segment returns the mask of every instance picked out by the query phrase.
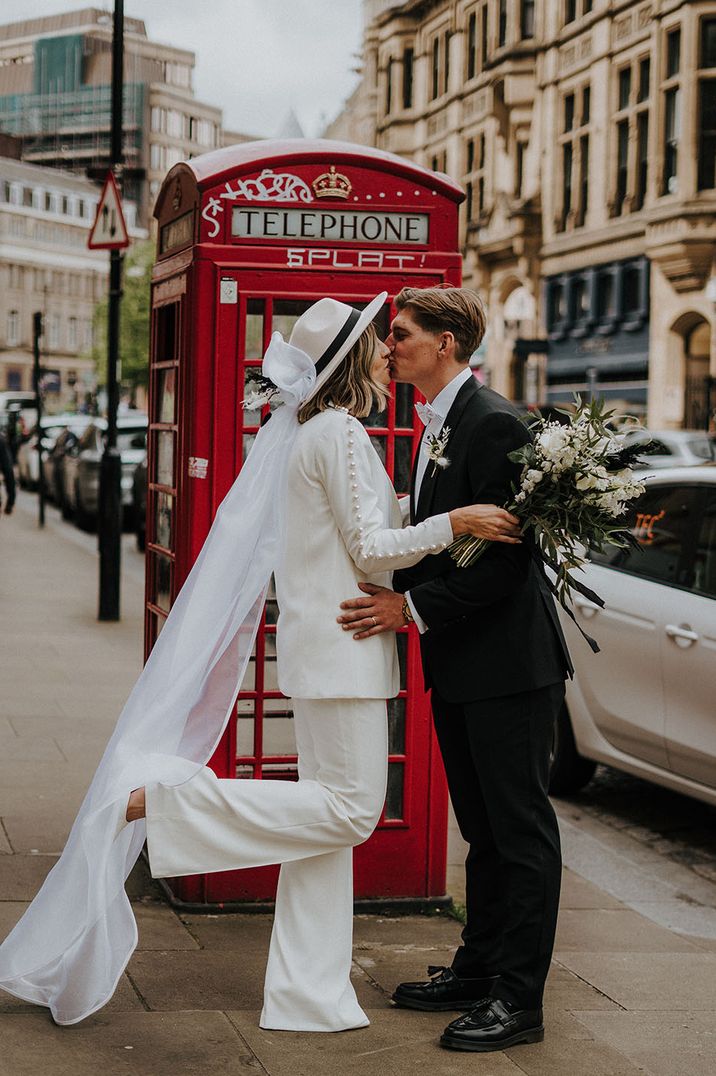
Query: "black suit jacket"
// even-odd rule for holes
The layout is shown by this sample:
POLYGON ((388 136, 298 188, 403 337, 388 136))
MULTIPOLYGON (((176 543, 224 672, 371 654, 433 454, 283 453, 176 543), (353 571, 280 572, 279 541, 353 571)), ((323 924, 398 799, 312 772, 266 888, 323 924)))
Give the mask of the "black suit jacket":
MULTIPOLYGON (((429 629, 420 638, 426 687, 434 687, 447 702, 462 703, 536 689, 561 681, 574 670, 544 573, 531 554, 531 538, 520 545, 492 542, 477 563, 468 568, 458 568, 447 552, 425 557, 417 566, 394 573, 393 584, 396 591, 409 591, 414 604, 429 629)), ((508 504, 513 495, 512 484, 518 484, 522 466, 509 460, 508 453, 527 442, 531 437, 515 408, 500 395, 470 380, 462 386, 443 424, 451 429, 444 455, 451 461, 445 469, 426 466, 417 506, 414 501, 415 465, 411 485, 411 514, 413 522, 472 503, 508 504)))

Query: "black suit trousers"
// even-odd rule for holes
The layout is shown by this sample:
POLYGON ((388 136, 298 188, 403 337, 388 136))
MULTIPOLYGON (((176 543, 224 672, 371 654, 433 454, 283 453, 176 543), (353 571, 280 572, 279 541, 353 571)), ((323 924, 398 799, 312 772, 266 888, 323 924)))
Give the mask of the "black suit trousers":
POLYGON ((554 946, 561 878, 560 840, 556 818, 548 796, 549 759, 555 720, 564 697, 564 683, 560 682, 533 690, 464 704, 449 704, 433 690, 432 701, 435 726, 448 778, 451 799, 461 834, 470 847, 466 863, 466 924, 452 966, 457 976, 468 978, 497 975, 501 976, 492 994, 525 1009, 539 1008, 554 946))

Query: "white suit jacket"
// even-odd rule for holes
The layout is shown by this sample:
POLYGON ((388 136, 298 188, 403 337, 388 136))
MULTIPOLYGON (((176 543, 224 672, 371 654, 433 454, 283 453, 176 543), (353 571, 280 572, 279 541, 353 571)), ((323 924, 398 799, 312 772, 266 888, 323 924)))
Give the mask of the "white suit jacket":
POLYGON ((298 432, 288 474, 287 532, 283 552, 275 573, 278 606, 277 639, 278 685, 285 696, 301 698, 390 698, 399 692, 399 674, 394 633, 389 632, 357 641, 336 622, 342 600, 363 595, 356 584, 361 580, 390 588, 393 570, 411 566, 428 554, 441 552, 454 539, 448 514, 433 517, 417 525, 401 528, 401 511, 390 480, 362 424, 342 409, 332 408, 312 417, 298 432))

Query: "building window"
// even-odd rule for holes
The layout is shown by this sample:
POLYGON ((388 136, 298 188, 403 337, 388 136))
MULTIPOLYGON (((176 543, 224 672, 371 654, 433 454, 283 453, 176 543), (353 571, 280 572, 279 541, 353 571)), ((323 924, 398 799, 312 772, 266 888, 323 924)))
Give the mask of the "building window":
POLYGON ((716 187, 716 18, 702 18, 700 26, 699 69, 698 78, 698 100, 699 106, 698 129, 699 133, 698 156, 698 190, 706 190, 716 187))
POLYGON ((567 25, 591 12, 593 5, 592 0, 565 0, 564 7, 564 24, 567 25))
POLYGON ((526 142, 518 141, 515 148, 515 194, 518 198, 522 197, 524 174, 524 159, 526 148, 526 142))
POLYGON ((507 39, 507 0, 498 0, 498 25, 497 44, 499 48, 505 46, 507 39))
POLYGON ((526 39, 533 38, 535 34, 535 0, 522 0, 520 12, 520 31, 521 39, 526 39))
POLYGON ((648 174, 650 64, 648 56, 635 59, 617 72, 615 125, 616 167, 612 213, 615 217, 642 208, 646 197, 648 174))
POLYGON ((559 136, 559 154, 561 165, 561 201, 556 218, 557 230, 564 230, 569 226, 581 226, 585 222, 589 196, 589 133, 590 111, 590 86, 576 88, 564 96, 562 109, 563 115, 562 132, 559 136))
POLYGON ((410 109, 413 104, 413 79, 414 57, 414 49, 410 47, 404 50, 403 55, 403 81, 402 85, 403 109, 410 109))
POLYGON ((32 207, 33 203, 33 189, 29 187, 24 187, 23 190, 22 204, 26 207, 32 207))
POLYGON ((10 391, 18 391, 22 390, 22 369, 15 367, 8 367, 6 370, 6 389, 10 391))
POLYGON ((386 65, 385 98, 385 114, 389 115, 391 111, 392 105, 393 59, 389 56, 386 65))
POLYGON ((678 189, 678 145, 680 134, 681 89, 680 84, 680 51, 681 37, 680 30, 676 29, 666 34, 666 52, 665 77, 662 83, 663 112, 664 116, 664 137, 663 170, 661 189, 662 195, 676 193, 678 189))
POLYGON ((78 321, 76 317, 70 317, 68 320, 68 351, 77 351, 78 347, 78 321))
POLYGON ((488 7, 486 2, 481 8, 480 31, 480 45, 481 67, 484 69, 488 61, 489 40, 488 25, 488 7))
POLYGON ((7 346, 15 346, 19 345, 19 325, 20 327, 19 313, 16 309, 8 311, 7 318, 6 334, 7 342, 7 346))
POLYGON ((466 202, 466 218, 468 226, 473 222, 479 219, 485 208, 485 136, 482 131, 476 137, 469 139, 466 145, 466 163, 465 186, 467 195, 466 202))
POLYGON ((435 99, 439 96, 440 78, 440 42, 438 37, 433 40, 432 47, 431 87, 431 99, 435 99))
POLYGON ((466 76, 467 80, 474 78, 477 72, 477 12, 473 10, 468 16, 467 31, 467 49, 466 76))

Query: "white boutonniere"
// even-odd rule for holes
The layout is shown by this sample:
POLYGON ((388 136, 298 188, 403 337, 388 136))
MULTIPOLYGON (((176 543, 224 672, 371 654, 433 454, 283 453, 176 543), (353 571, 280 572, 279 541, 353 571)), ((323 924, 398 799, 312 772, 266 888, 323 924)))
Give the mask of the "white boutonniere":
POLYGON ((450 428, 444 426, 438 436, 431 434, 427 434, 427 442, 424 447, 429 459, 433 462, 433 468, 430 477, 434 477, 438 468, 443 469, 447 468, 450 464, 449 458, 444 455, 450 433, 450 428))

